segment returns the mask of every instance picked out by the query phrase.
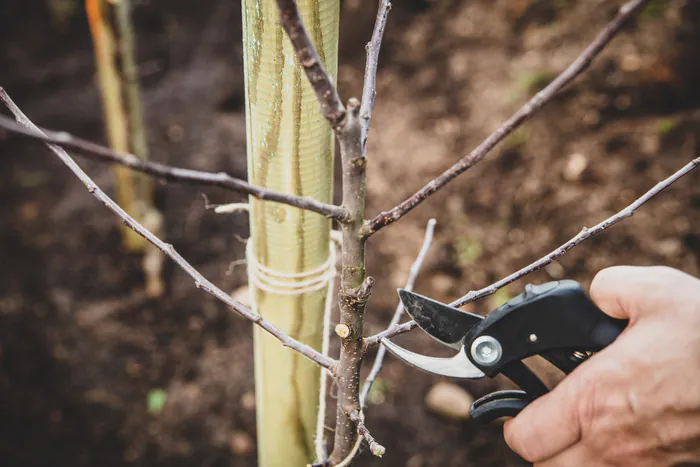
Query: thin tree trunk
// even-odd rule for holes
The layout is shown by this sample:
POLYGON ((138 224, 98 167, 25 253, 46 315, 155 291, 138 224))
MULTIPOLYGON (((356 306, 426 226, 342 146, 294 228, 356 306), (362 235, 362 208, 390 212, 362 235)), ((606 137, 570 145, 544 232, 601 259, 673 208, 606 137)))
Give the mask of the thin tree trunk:
MULTIPOLYGON (((121 152, 131 152, 142 160, 148 160, 148 150, 140 98, 138 75, 135 57, 135 41, 130 18, 131 0, 122 0, 112 3, 101 0, 86 0, 85 5, 92 37, 97 68, 99 86, 108 141, 111 148, 121 152)), ((133 173, 124 167, 115 167, 115 183, 117 203, 148 228, 160 235, 162 221, 160 213, 153 206, 153 183, 146 175, 133 173)), ((163 290, 161 275, 163 254, 127 226, 122 226, 123 243, 128 251, 144 252, 144 269, 147 294, 151 296, 160 296, 163 290)))
MULTIPOLYGON (((319 111, 317 99, 279 22, 279 10, 274 0, 243 0, 243 21, 246 85, 246 105, 249 179, 250 183, 299 196, 309 196, 326 203, 331 203, 333 186, 333 136, 329 125, 319 111)), ((330 221, 325 216, 276 203, 265 203, 251 197, 249 261, 251 295, 256 310, 289 335, 317 349, 321 348, 324 310, 326 305, 327 287, 324 278, 328 271, 330 221)), ((259 466, 304 465, 314 459, 314 438, 319 390, 319 367, 255 329, 255 365, 259 466)), ((336 75, 339 0, 300 0, 298 5, 327 69, 336 75)))

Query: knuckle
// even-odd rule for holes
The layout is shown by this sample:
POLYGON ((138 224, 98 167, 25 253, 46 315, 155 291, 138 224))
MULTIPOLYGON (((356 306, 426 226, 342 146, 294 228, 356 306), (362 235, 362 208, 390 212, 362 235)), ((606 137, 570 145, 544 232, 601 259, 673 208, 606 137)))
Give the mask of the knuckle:
POLYGON ((624 389, 621 384, 598 372, 589 374, 582 383, 577 409, 579 418, 581 422, 582 431, 590 433, 603 430, 608 427, 613 427, 637 418, 640 411, 639 404, 632 392, 624 389))
POLYGON ((590 431, 594 423, 605 410, 604 403, 601 399, 601 384, 593 374, 589 377, 581 379, 578 402, 577 407, 578 417, 580 421, 582 432, 586 432, 590 431))
POLYGON ((606 465, 617 466, 642 466, 638 461, 640 456, 638 450, 631 441, 617 436, 613 441, 606 444, 605 449, 600 450, 600 459, 606 463, 606 465))

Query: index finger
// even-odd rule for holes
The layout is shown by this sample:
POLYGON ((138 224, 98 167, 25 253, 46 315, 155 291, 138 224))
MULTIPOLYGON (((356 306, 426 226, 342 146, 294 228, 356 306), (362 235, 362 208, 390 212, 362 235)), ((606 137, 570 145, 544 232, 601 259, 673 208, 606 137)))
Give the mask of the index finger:
POLYGON ((508 445, 517 453, 526 460, 530 462, 538 462, 552 457, 578 442, 581 436, 581 428, 577 412, 581 391, 583 386, 577 374, 565 379, 549 393, 535 400, 529 405, 516 417, 506 422, 504 426, 504 437, 508 445))

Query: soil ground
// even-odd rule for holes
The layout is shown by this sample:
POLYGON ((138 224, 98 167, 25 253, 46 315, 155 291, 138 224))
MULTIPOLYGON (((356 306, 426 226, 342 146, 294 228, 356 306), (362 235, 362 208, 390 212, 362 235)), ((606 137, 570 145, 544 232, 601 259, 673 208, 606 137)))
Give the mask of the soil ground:
MULTIPOLYGON (((176 267, 166 266, 167 296, 156 301, 145 297, 139 258, 120 251, 118 224, 45 148, 0 135, 0 465, 12 466, 255 466, 254 418, 251 326, 200 291, 176 267), (157 387, 169 395, 160 416, 147 412, 147 397, 157 387)), ((436 241, 419 280, 418 291, 446 301, 507 275, 620 209, 698 154, 700 147, 700 8, 696 1, 655 2, 623 32, 584 75, 484 161, 397 224, 374 236, 368 246, 369 273, 377 279, 367 318, 368 334, 384 329, 396 304, 395 288, 403 284, 429 218, 438 219, 436 241)), ((470 150, 577 55, 615 11, 620 2, 524 0, 413 2, 395 2, 382 55, 377 104, 370 138, 368 210, 370 216, 402 200, 470 150)), ((239 4, 234 2, 151 0, 139 3, 134 14, 140 41, 139 59, 153 159, 167 163, 246 176, 239 4)), ((0 83, 37 124, 104 141, 88 31, 80 1, 33 1, 0 3, 0 83)), ((447 421, 428 412, 422 399, 437 380, 388 358, 372 404, 367 410, 367 426, 388 451, 381 461, 364 452, 357 465, 482 466, 523 465, 503 444, 500 427, 447 421)), ((617 264, 664 264, 700 274, 700 174, 694 172, 639 210, 634 217, 567 253, 560 261, 471 308, 482 313, 531 282, 568 277, 588 284, 598 269, 617 264)), ((243 254, 247 225, 242 215, 218 216, 206 209, 202 194, 217 203, 243 199, 221 191, 160 183, 156 200, 165 215, 167 240, 221 288, 233 290, 245 284, 244 266, 235 266, 243 254)), ((343 2, 340 83, 342 95, 358 94, 361 84, 365 45, 375 14, 359 0, 343 2)), ((439 346, 417 331, 399 340, 410 349, 440 355, 439 346)), ((102 187, 112 190, 110 171, 106 167, 80 161, 102 187)), ((477 397, 505 383, 500 380, 458 383, 477 397)))

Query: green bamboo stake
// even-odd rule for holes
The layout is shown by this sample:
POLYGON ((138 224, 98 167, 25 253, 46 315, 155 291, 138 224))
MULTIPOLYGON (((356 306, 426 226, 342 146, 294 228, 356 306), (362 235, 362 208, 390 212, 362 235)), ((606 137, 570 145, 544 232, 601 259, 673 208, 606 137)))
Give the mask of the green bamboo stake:
MULTIPOLYGON (((318 101, 279 22, 279 10, 274 0, 243 0, 243 31, 249 179, 253 184, 300 196, 309 196, 329 204, 332 200, 333 162, 333 137, 330 127, 320 112, 318 101)), ((327 285, 322 279, 329 256, 330 220, 320 215, 281 204, 258 201, 251 197, 249 255, 250 287, 256 310, 292 337, 320 350, 323 333, 323 313, 326 305, 327 285), (314 270, 318 272, 307 276, 303 273, 314 270)), ((320 369, 296 353, 279 345, 278 341, 255 329, 255 370, 259 466, 302 466, 315 459, 314 436, 318 406, 320 369)), ((336 76, 339 9, 339 0, 298 0, 298 7, 328 72, 336 76)))

